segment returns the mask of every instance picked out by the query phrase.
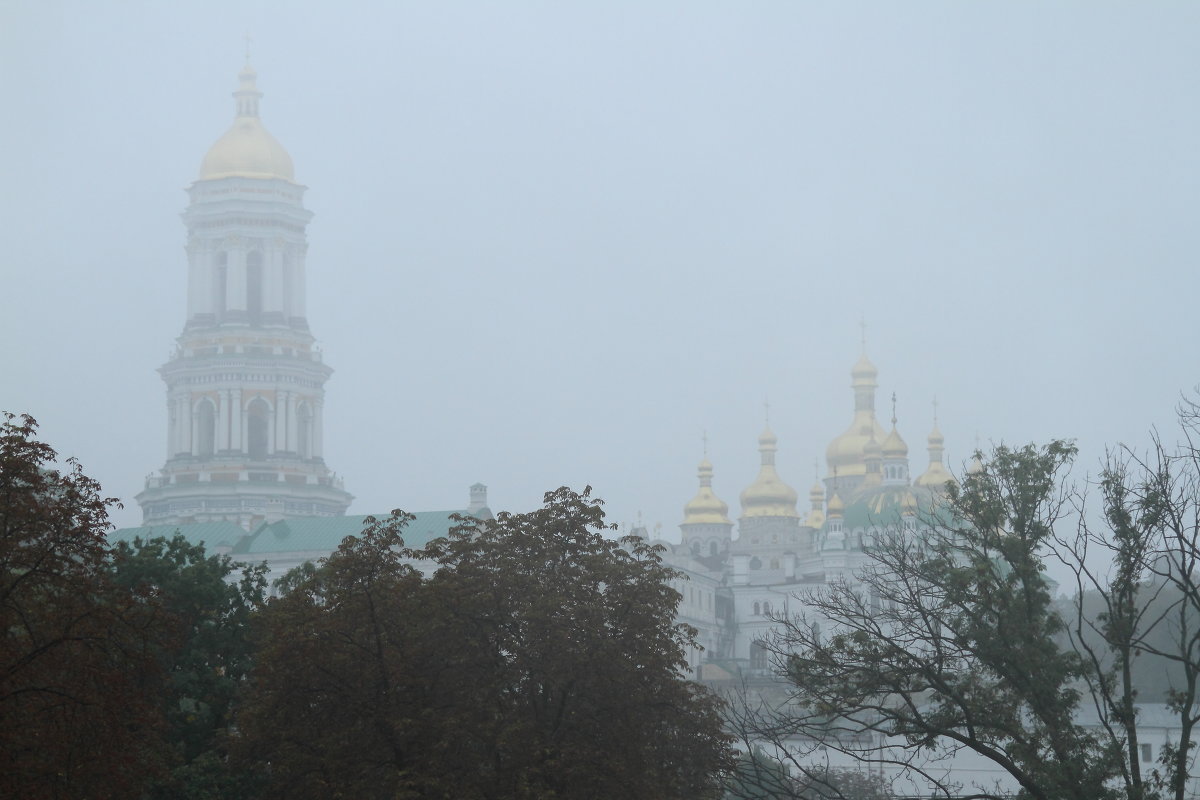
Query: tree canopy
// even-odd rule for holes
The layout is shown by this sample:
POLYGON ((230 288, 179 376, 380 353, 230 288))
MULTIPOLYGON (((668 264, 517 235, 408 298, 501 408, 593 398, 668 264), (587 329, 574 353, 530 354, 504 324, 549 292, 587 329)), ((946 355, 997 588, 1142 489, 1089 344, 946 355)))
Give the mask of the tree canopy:
POLYGON ((548 494, 541 510, 481 521, 467 518, 448 536, 416 552, 403 548, 403 529, 409 517, 401 512, 373 523, 315 569, 289 578, 286 595, 267 604, 256 629, 262 647, 240 724, 242 757, 269 763, 270 797, 650 798, 715 796, 729 755, 715 700, 701 687, 682 678, 685 651, 695 633, 674 620, 679 595, 667 583, 674 573, 662 564, 656 548, 632 537, 618 542, 605 537, 601 505, 588 494, 562 489, 548 494), (425 578, 410 564, 415 559, 437 564, 433 576, 425 578))

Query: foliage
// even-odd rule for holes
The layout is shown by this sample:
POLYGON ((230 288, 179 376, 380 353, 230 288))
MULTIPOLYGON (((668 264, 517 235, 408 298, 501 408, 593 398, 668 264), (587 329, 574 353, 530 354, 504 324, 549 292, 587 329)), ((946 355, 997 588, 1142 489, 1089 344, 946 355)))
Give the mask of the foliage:
POLYGON ((240 580, 230 581, 236 567, 227 555, 207 555, 203 545, 192 545, 178 533, 173 537, 116 544, 110 566, 113 583, 152 601, 158 610, 159 622, 154 651, 167 678, 158 698, 167 723, 165 737, 171 752, 172 774, 149 789, 149 797, 176 798, 233 798, 243 791, 244 778, 223 770, 225 736, 231 723, 234 697, 249 671, 252 653, 248 633, 249 616, 264 602, 266 566, 243 567, 240 580))
POLYGON ((54 468, 56 452, 37 438, 35 420, 5 413, 0 424, 0 796, 28 798, 89 797, 136 797, 142 780, 159 769, 154 710, 146 698, 156 690, 158 670, 150 651, 155 616, 141 598, 114 587, 105 569, 107 508, 116 501, 101 497, 99 487, 72 459, 63 473, 54 468))
POLYGON ((1123 446, 1109 453, 1097 483, 1101 501, 1102 521, 1092 520, 1083 497, 1076 536, 1057 540, 1058 558, 1075 574, 1076 592, 1071 642, 1089 661, 1088 684, 1113 750, 1124 755, 1119 760, 1126 796, 1132 800, 1166 797, 1184 800, 1195 751, 1196 726, 1200 723, 1200 451, 1196 448, 1200 427, 1200 407, 1186 400, 1179 410, 1181 443, 1172 450, 1156 435, 1147 455, 1123 446), (1151 774, 1143 774, 1140 761, 1136 703, 1142 676, 1151 669, 1168 681, 1164 699, 1179 728, 1179 740, 1162 749, 1163 757, 1151 774))
MULTIPOLYGON (((1013 777, 1025 797, 1096 799, 1111 796, 1112 752, 1074 721, 1081 697, 1076 687, 1086 668, 1079 655, 1054 644, 1064 624, 1052 604, 1041 557, 1066 502, 1059 479, 1075 452, 1070 444, 1055 442, 1043 447, 995 448, 985 468, 968 474, 961 488, 951 485, 948 500, 953 522, 931 518, 920 537, 902 533, 880 535, 871 546, 871 565, 852 583, 841 583, 807 597, 810 612, 785 622, 773 647, 795 695, 783 724, 790 735, 801 735, 868 763, 887 763, 917 775, 943 797, 953 796, 960 788, 946 782, 937 763, 967 749, 989 760, 1013 777)), ((985 786, 975 796, 992 796, 985 786)))
POLYGON ((667 583, 676 574, 661 564, 657 549, 635 538, 617 543, 605 537, 601 508, 590 496, 561 489, 546 496, 545 507, 528 514, 503 514, 491 521, 464 520, 449 536, 420 551, 403 550, 402 531, 409 518, 399 511, 350 538, 319 569, 290 579, 290 592, 267 605, 257 630, 262 646, 254 674, 254 689, 239 720, 243 758, 270 761, 270 797, 653 798, 716 796, 717 779, 729 756, 714 699, 697 685, 681 679, 685 651, 695 633, 673 621, 679 595, 667 583), (408 563, 415 558, 438 566, 427 580, 408 563))

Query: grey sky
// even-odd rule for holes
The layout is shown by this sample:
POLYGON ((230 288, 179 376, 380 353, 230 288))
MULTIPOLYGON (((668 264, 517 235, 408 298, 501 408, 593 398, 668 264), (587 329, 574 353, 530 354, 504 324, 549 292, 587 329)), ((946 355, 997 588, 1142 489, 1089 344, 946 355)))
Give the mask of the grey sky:
POLYGON ((230 125, 245 30, 250 31, 265 124, 295 158, 297 180, 309 187, 309 321, 336 373, 327 386, 325 456, 357 497, 352 512, 462 507, 470 482, 487 482, 493 507, 525 511, 554 486, 593 484, 617 522, 643 517, 674 538, 707 428, 717 494, 732 506, 756 473, 764 396, 770 400, 780 474, 806 498, 815 460, 851 420, 850 368, 859 353, 859 318, 866 318, 869 354, 880 370, 879 416, 887 418, 893 390, 915 473, 923 470, 934 394, 952 465, 966 458, 975 441, 1076 437, 1091 468, 1110 442, 1145 443, 1150 425, 1169 427, 1176 398, 1200 380, 1196 314, 1200 192, 1200 3, 456 3, 2 2, 0 8, 1 186, 0 407, 34 414, 48 440, 127 502, 118 525, 141 520, 132 496, 165 458, 165 390, 157 374, 184 322, 186 259, 180 213, 205 151, 230 125))

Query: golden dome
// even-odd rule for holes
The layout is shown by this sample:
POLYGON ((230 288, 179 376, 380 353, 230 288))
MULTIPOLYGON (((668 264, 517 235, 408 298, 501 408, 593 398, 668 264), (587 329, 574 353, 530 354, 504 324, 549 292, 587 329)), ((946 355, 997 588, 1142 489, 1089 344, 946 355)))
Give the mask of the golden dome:
POLYGON ((943 452, 944 438, 935 420, 934 426, 927 439, 930 462, 928 467, 924 473, 916 479, 915 484, 920 486, 939 491, 943 490, 948 482, 956 483, 956 480, 943 464, 943 452))
POLYGON ((878 441, 885 439, 886 433, 875 418, 874 404, 877 370, 864 353, 852 369, 852 386, 855 396, 855 412, 853 422, 845 432, 830 442, 826 451, 826 456, 829 473, 841 476, 860 476, 866 473, 864 453, 867 444, 873 437, 878 441))
POLYGON ((782 481, 775 470, 774 462, 777 440, 768 427, 759 438, 760 451, 762 462, 759 473, 754 483, 742 492, 740 496, 743 517, 787 517, 798 518, 796 507, 798 496, 796 492, 782 481))
POLYGON ((830 499, 827 508, 829 518, 841 518, 845 509, 844 503, 835 492, 830 499))
POLYGON ((893 421, 893 426, 882 446, 882 454, 884 458, 902 458, 907 457, 908 451, 907 445, 899 434, 893 421))
POLYGON ((698 470, 700 488, 696 496, 684 506, 684 512, 685 516, 682 524, 718 524, 729 525, 733 524, 728 517, 728 506, 717 497, 711 488, 713 469, 711 463, 705 458, 700 464, 698 470))
POLYGON ((272 178, 294 181, 294 168, 292 158, 278 141, 263 127, 258 111, 258 102, 262 95, 256 88, 256 72, 247 64, 239 75, 241 86, 233 95, 236 100, 236 116, 232 127, 212 145, 202 161, 199 179, 204 180, 231 177, 272 178))
POLYGON ((810 490, 810 499, 811 509, 805 521, 806 526, 814 528, 819 528, 824 524, 825 516, 823 509, 824 505, 824 487, 818 480, 810 490))

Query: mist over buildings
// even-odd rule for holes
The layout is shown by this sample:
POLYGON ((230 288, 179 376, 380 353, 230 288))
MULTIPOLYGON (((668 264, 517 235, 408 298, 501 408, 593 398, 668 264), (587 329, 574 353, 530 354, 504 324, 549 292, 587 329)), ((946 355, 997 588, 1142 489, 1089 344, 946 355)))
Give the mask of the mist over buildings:
POLYGON ((1086 469, 1114 442, 1145 443, 1150 426, 1170 427, 1174 402, 1200 379, 1196 353, 1197 151, 1200 8, 1187 5, 1104 7, 1072 3, 1026 6, 936 3, 915 6, 634 4, 583 8, 537 3, 497 5, 75 4, 20 2, 0 6, 4 159, 1 407, 34 414, 50 441, 126 502, 119 526, 141 519, 132 497, 165 457, 165 410, 159 375, 185 320, 185 230, 178 220, 203 155, 228 126, 248 28, 265 124, 290 153, 314 218, 308 229, 308 318, 334 373, 326 388, 325 457, 355 496, 353 512, 462 507, 472 482, 488 483, 493 508, 529 509, 552 487, 593 485, 618 523, 643 522, 674 538, 706 442, 717 494, 731 503, 758 471, 757 437, 768 405, 781 477, 802 492, 825 468, 825 446, 852 421, 850 373, 862 343, 879 370, 879 417, 895 414, 918 472, 936 398, 951 466, 966 459, 976 443, 1076 438, 1086 469))

